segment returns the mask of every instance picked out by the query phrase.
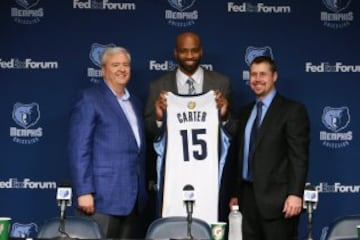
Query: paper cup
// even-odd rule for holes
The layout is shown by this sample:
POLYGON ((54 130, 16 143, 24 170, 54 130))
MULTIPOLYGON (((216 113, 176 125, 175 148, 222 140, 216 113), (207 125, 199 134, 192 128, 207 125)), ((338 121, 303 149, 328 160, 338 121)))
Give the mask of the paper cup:
POLYGON ((224 240, 225 233, 226 229, 227 223, 223 222, 217 222, 215 223, 211 223, 211 234, 212 240, 224 240))
POLYGON ((9 237, 10 225, 11 218, 7 217, 0 217, 0 240, 8 240, 9 237))

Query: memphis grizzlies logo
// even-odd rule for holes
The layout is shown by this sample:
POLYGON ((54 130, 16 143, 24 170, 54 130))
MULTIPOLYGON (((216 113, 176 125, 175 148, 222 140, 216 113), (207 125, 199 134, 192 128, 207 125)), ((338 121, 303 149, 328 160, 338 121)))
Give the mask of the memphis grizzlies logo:
POLYGON ((38 226, 34 223, 27 224, 14 223, 12 226, 10 236, 14 238, 21 238, 36 237, 36 235, 38 231, 38 226))
POLYGON ((13 110, 12 115, 13 120, 20 126, 26 129, 36 124, 40 118, 40 113, 39 106, 37 103, 25 104, 20 103, 16 103, 14 106, 13 110))
POLYGON ((273 56, 272 50, 271 48, 266 46, 267 47, 253 47, 251 46, 246 49, 245 57, 245 61, 249 67, 251 63, 256 57, 263 56, 267 56, 271 58, 271 59, 275 58, 273 56))
POLYGON ((93 45, 92 43, 91 49, 89 55, 90 60, 94 63, 93 64, 99 67, 101 67, 101 56, 105 49, 109 47, 115 47, 115 44, 111 44, 103 45, 98 43, 94 43, 93 45))
POLYGON ((40 22, 40 21, 44 16, 44 9, 40 7, 36 9, 34 9, 35 6, 39 4, 40 0, 15 0, 16 4, 22 8, 12 7, 11 10, 11 16, 16 23, 29 25, 30 24, 35 24, 40 22))
POLYGON ((351 2, 351 0, 323 0, 324 5, 331 11, 336 13, 341 11, 347 8, 351 2))
POLYGON ((338 132, 346 128, 350 122, 350 116, 348 107, 333 108, 331 107, 325 107, 323 111, 322 120, 323 124, 330 130, 334 132, 338 132))
POLYGON ((16 0, 16 3, 20 6, 26 9, 29 9, 38 4, 40 0, 16 0))
POLYGON ((179 11, 186 11, 184 10, 188 9, 192 7, 195 1, 196 0, 168 0, 168 1, 171 6, 179 11))

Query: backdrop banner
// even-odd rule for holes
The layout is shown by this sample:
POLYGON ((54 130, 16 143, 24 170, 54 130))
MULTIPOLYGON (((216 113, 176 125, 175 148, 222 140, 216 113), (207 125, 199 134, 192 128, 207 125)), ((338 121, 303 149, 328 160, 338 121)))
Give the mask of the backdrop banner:
MULTIPOLYGON (((333 220, 340 216, 359 213, 359 194, 360 144, 358 136, 360 128, 359 94, 360 84, 360 32, 360 1, 352 0, 335 1, 331 0, 296 1, 274 0, 245 1, 239 0, 182 0, 73 0, 61 1, 39 0, 9 0, 0 2, 1 37, 0 42, 0 144, 1 148, 0 187, 0 215, 11 217, 11 237, 33 237, 46 219, 60 215, 56 200, 56 186, 70 181, 67 151, 69 113, 77 93, 82 89, 102 81, 99 55, 106 46, 117 45, 127 48, 132 55, 132 74, 129 90, 145 103, 150 81, 167 71, 175 69, 177 64, 173 56, 175 37, 183 31, 194 31, 201 36, 204 52, 202 62, 204 68, 220 72, 231 78, 235 109, 252 100, 254 96, 248 86, 249 75, 248 66, 254 57, 265 54, 274 58, 278 65, 279 73, 277 89, 284 95, 304 103, 308 110, 311 122, 310 166, 308 180, 319 192, 319 202, 313 218, 313 237, 318 240, 333 220)), ((306 214, 302 215, 300 230, 302 240, 307 236, 306 214)), ((66 214, 73 215, 73 209, 68 209, 66 214)))

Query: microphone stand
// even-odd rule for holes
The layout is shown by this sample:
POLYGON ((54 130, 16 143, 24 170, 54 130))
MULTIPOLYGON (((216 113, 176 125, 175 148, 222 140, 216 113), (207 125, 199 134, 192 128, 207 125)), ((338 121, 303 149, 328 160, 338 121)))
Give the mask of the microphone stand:
POLYGON ((192 209, 192 206, 188 206, 194 204, 191 202, 186 203, 188 204, 187 211, 187 239, 194 239, 194 237, 193 237, 191 232, 192 216, 192 211, 189 209, 192 209))
POLYGON ((308 215, 307 228, 307 240, 313 240, 312 235, 312 214, 313 210, 312 205, 311 203, 308 203, 307 210, 308 215))
POLYGON ((65 213, 66 209, 65 202, 62 202, 61 207, 61 211, 59 225, 58 230, 61 235, 59 237, 55 237, 54 239, 61 240, 67 239, 71 239, 71 238, 67 232, 65 230, 65 213))
POLYGON ((69 237, 68 236, 65 230, 65 220, 66 219, 62 218, 61 217, 58 230, 61 235, 61 238, 65 237, 69 237))

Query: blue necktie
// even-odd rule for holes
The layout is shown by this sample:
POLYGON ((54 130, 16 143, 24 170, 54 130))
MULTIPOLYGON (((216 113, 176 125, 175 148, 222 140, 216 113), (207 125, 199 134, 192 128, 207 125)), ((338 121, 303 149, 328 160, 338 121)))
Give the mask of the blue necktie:
POLYGON ((188 94, 190 95, 194 95, 195 93, 194 80, 191 78, 189 78, 186 82, 188 85, 188 94))
POLYGON ((261 120, 262 114, 262 108, 263 102, 259 101, 256 105, 257 111, 256 117, 253 124, 250 135, 249 147, 248 162, 248 166, 247 179, 251 181, 253 180, 253 176, 252 167, 253 167, 252 160, 255 150, 255 148, 257 141, 258 134, 260 127, 261 120))

